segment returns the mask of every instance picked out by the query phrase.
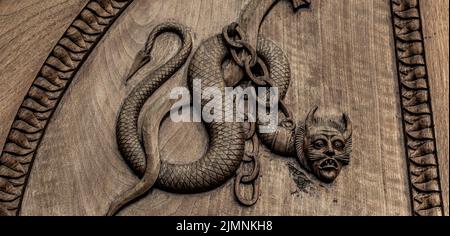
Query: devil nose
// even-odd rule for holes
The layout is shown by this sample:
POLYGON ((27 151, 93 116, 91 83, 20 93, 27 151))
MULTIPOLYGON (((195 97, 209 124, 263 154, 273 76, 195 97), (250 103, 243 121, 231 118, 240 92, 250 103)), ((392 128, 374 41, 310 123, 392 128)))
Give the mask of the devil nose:
POLYGON ((334 150, 330 149, 328 150, 324 153, 328 156, 330 156, 330 157, 335 155, 335 154, 334 150))

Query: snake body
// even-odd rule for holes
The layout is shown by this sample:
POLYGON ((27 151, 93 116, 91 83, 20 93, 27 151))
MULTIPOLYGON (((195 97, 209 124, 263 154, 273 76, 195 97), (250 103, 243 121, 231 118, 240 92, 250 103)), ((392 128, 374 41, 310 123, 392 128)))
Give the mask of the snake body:
MULTIPOLYGON (((141 177, 141 181, 137 186, 121 196, 113 203, 108 214, 112 214, 128 201, 148 190, 153 183, 146 181, 146 170, 147 158, 138 129, 138 119, 142 108, 147 99, 166 81, 172 77, 186 62, 192 49, 192 39, 184 26, 176 23, 163 23, 155 28, 151 33, 145 50, 149 53, 157 36, 163 33, 170 32, 177 34, 182 41, 182 45, 178 52, 166 63, 149 75, 134 88, 126 98, 119 115, 117 126, 117 139, 119 148, 123 157, 134 172, 141 177)), ((236 122, 218 122, 214 121, 209 123, 204 122, 209 138, 209 146, 206 153, 197 161, 186 164, 173 164, 165 161, 161 161, 159 174, 154 182, 155 186, 165 191, 177 193, 196 193, 208 191, 217 188, 233 177, 241 162, 244 155, 245 141, 245 131, 242 123, 236 122)), ((215 35, 203 42, 195 52, 188 68, 188 81, 191 91, 193 91, 192 83, 193 79, 200 79, 202 88, 216 87, 225 95, 225 85, 222 64, 225 58, 229 57, 229 52, 222 35, 215 35)), ((290 70, 289 63, 284 53, 277 45, 270 41, 260 37, 257 49, 258 55, 268 66, 273 86, 279 87, 280 100, 284 97, 289 86, 290 78, 290 70)), ((294 150, 293 133, 289 135, 292 142, 280 144, 276 134, 286 132, 281 125, 274 134, 260 134, 262 141, 268 145, 274 147, 290 146, 283 149, 294 150)), ((202 107, 210 105, 211 98, 202 98, 201 103, 202 107)), ((223 108, 213 112, 224 112, 224 107, 228 104, 220 104, 214 108, 223 108)))

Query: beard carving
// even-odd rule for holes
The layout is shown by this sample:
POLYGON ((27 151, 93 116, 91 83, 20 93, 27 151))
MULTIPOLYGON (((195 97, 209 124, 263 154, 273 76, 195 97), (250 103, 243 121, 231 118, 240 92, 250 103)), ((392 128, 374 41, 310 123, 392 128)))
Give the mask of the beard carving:
POLYGON ((296 150, 299 161, 304 167, 315 175, 319 179, 324 182, 329 183, 333 182, 341 172, 342 167, 349 164, 352 145, 352 125, 350 119, 347 114, 324 117, 316 117, 317 105, 309 113, 304 123, 299 124, 296 131, 296 150))

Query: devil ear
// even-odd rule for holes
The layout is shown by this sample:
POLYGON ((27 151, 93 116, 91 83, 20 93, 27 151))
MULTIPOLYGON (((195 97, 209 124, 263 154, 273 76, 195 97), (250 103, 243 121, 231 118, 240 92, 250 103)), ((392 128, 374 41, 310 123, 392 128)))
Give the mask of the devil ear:
POLYGON ((344 113, 342 117, 342 121, 345 127, 345 130, 343 134, 344 137, 347 141, 350 137, 351 139, 352 131, 352 123, 349 116, 345 113, 344 113))

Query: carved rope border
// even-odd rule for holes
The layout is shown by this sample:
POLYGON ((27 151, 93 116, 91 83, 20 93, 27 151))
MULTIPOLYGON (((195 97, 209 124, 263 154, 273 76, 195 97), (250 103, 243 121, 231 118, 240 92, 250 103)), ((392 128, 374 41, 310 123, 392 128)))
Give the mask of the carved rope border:
MULTIPOLYGON (((13 122, 0 157, 0 215, 19 215, 25 189, 38 147, 44 135, 47 125, 60 101, 75 75, 96 45, 114 22, 133 0, 90 0, 72 23, 53 49, 43 65, 24 99, 13 122)), ((393 26, 396 50, 398 74, 401 98, 402 117, 410 183, 412 211, 413 215, 443 215, 443 209, 438 160, 436 154, 436 144, 430 98, 419 5, 417 0, 391 0, 393 26)))
POLYGON ((92 51, 114 22, 133 0, 90 0, 71 24, 49 55, 29 89, 15 117, 0 157, 0 215, 19 215, 24 193, 36 154, 39 145, 45 133, 47 125, 66 90, 81 67, 92 51))
POLYGON ((396 57, 404 137, 410 187, 411 202, 412 214, 418 216, 440 216, 444 215, 443 203, 436 143, 428 73, 427 69, 423 34, 419 0, 391 0, 392 19, 395 44, 396 57))

